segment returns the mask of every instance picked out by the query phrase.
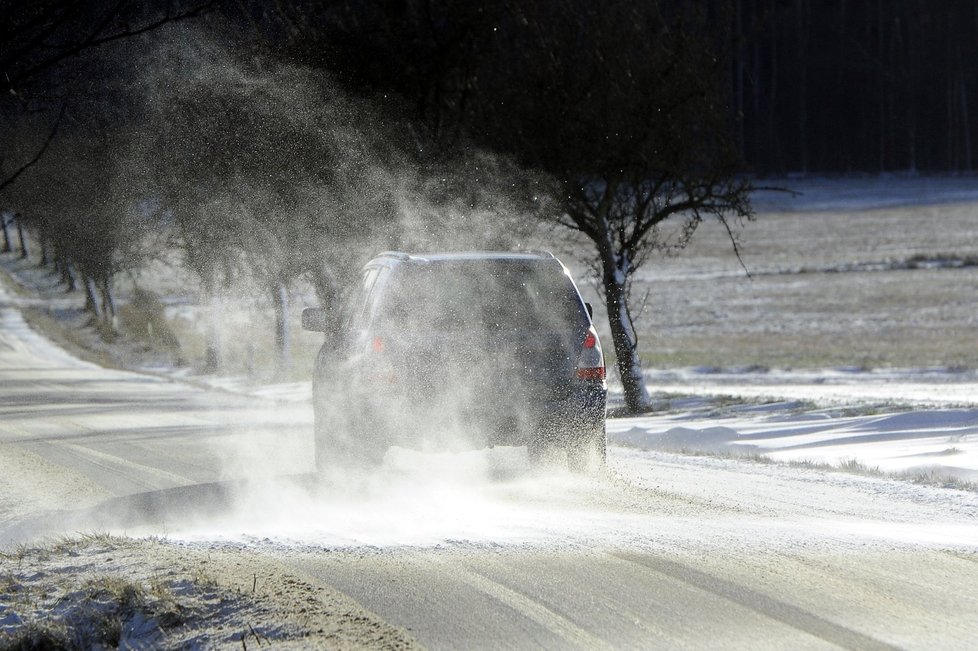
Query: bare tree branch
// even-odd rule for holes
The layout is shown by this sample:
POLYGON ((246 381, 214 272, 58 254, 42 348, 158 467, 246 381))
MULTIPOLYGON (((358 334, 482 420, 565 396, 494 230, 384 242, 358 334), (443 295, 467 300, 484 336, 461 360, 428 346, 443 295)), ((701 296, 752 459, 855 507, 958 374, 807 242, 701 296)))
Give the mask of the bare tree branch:
MULTIPOLYGON (((81 41, 69 43, 61 48, 55 48, 50 54, 42 56, 40 61, 17 72, 6 71, 6 80, 10 88, 16 88, 38 74, 86 50, 149 32, 167 24, 198 17, 213 10, 217 5, 216 0, 207 0, 189 9, 176 13, 171 13, 169 7, 162 17, 135 28, 126 26, 107 34, 105 32, 114 20, 118 18, 127 0, 119 0, 81 41)), ((52 28, 71 23, 62 16, 52 28)), ((32 49, 38 54, 43 39, 32 49)), ((4 57, 6 65, 12 65, 9 54, 4 57)), ((53 31, 49 28, 43 32, 53 31)))
POLYGON ((41 147, 32 158, 16 170, 7 178, 0 180, 0 191, 1 191, 16 181, 18 177, 38 162, 50 146, 58 131, 67 106, 67 102, 63 102, 53 126, 41 147))

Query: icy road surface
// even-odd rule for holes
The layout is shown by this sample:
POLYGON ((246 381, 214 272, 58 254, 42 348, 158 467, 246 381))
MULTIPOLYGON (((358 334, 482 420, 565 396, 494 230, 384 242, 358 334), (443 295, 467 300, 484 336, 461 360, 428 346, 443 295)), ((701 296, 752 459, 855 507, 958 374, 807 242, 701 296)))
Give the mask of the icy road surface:
MULTIPOLYGON (((612 447, 608 476, 580 479, 559 471, 534 473, 519 448, 452 454, 424 454, 394 449, 378 472, 365 478, 342 471, 313 477, 309 408, 202 389, 149 376, 102 369, 76 360, 29 330, 9 297, 0 295, 0 545, 67 531, 105 530, 166 536, 177 546, 240 552, 340 590, 430 648, 970 648, 978 632, 978 494, 807 469, 612 447)), ((651 437, 649 422, 615 425, 616 433, 636 428, 651 437)))

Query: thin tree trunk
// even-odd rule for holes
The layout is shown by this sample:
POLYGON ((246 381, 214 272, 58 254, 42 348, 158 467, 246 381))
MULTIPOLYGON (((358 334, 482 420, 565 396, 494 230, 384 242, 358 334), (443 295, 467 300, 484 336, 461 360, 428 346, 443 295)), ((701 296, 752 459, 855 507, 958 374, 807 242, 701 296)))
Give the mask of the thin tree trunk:
POLYGON ((218 304, 219 299, 215 274, 211 271, 204 279, 207 322, 206 327, 206 339, 204 359, 204 372, 211 373, 217 372, 222 367, 222 356, 220 310, 218 304))
POLYGON ((339 312, 339 294, 336 281, 326 269, 321 268, 319 269, 314 269, 310 274, 312 282, 320 307, 322 307, 338 326, 339 312))
POLYGON ((103 323, 114 333, 117 327, 116 308, 111 288, 111 279, 107 277, 102 279, 99 285, 99 291, 101 296, 103 323))
POLYGON ((85 308, 96 320, 102 320, 102 313, 98 299, 95 281, 84 273, 82 276, 82 284, 84 288, 86 297, 85 308))
POLYGON ((78 287, 76 275, 72 266, 70 260, 60 259, 59 262, 61 266, 62 278, 67 287, 66 291, 69 292, 76 291, 78 287))
MULTIPOLYGON (((779 134, 779 123, 777 119, 777 110, 779 91, 778 77, 779 73, 778 26, 777 20, 771 20, 771 48, 770 63, 771 67, 767 117, 767 147, 771 161, 770 168, 777 172, 783 172, 786 164, 783 155, 779 134)), ((776 0, 770 0, 768 10, 772 16, 776 15, 776 0)))
POLYGON ((275 341, 279 357, 278 370, 282 374, 288 371, 291 365, 291 340, 288 325, 289 292, 286 283, 279 281, 273 284, 271 289, 275 313, 275 341))
MULTIPOLYGON (((761 70, 760 44, 759 39, 755 39, 753 55, 752 93, 753 101, 753 110, 752 114, 754 150, 752 156, 762 166, 762 170, 769 171, 774 169, 773 160, 769 154, 765 154, 766 158, 761 156, 765 149, 765 134, 762 122, 762 107, 764 102, 762 92, 765 88, 761 70)), ((772 43, 771 63, 774 67, 773 47, 772 43)), ((769 99, 773 103, 773 96, 769 99)), ((770 132, 767 137, 770 139, 770 132)))
POLYGON ((798 64, 798 96, 797 115, 798 119, 800 170, 803 175, 807 175, 809 166, 808 99, 808 63, 807 59, 808 41, 808 18, 807 3, 803 0, 796 0, 795 10, 796 14, 796 39, 798 64))
POLYGON ((962 121, 962 126, 964 146, 964 169, 968 171, 972 170, 972 151, 969 116, 969 110, 967 98, 967 88, 963 79, 959 81, 959 86, 962 121))
POLYGON ((334 309, 337 295, 335 286, 330 277, 324 272, 311 273, 312 281, 317 298, 322 308, 327 310, 334 309))
POLYGON ((6 215, 0 215, 0 228, 2 228, 4 242, 2 252, 7 253, 11 252, 13 250, 10 236, 8 228, 10 224, 6 215))
POLYGON ((43 235, 40 236, 41 254, 41 266, 45 266, 50 265, 51 259, 49 252, 49 247, 47 238, 43 235))
POLYGON ((886 170, 886 114, 885 109, 886 85, 886 68, 884 62, 884 19, 883 0, 877 0, 877 32, 878 90, 877 104, 878 110, 879 152, 879 168, 880 174, 886 170))
POLYGON ((744 45, 743 22, 743 16, 744 8, 741 0, 735 2, 734 35, 737 47, 733 49, 735 61, 734 66, 734 89, 736 108, 737 147, 740 152, 745 152, 745 121, 744 117, 745 91, 746 49, 744 45))
POLYGON ((946 91, 947 95, 946 102, 946 127, 945 131, 946 145, 946 166, 948 170, 958 169, 955 147, 955 111, 954 84, 953 80, 949 77, 946 84, 946 91))
POLYGON ((29 256, 29 252, 23 227, 20 220, 15 217, 16 227, 20 244, 20 248, 21 252, 20 257, 26 260, 29 256))
POLYGON ((91 283, 93 296, 90 299, 96 301, 99 307, 100 321, 103 337, 113 338, 117 331, 117 326, 116 309, 113 295, 111 289, 111 278, 103 278, 91 283))

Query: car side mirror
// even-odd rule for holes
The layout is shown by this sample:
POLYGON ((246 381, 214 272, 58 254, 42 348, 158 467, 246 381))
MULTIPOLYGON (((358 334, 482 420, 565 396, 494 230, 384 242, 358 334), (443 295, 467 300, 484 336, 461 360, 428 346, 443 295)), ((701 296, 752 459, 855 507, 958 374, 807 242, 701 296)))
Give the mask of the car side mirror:
POLYGON ((593 319, 593 307, 590 302, 585 302, 585 306, 589 317, 593 319))
POLYGON ((303 330, 327 333, 333 329, 327 310, 320 308, 306 308, 302 311, 301 318, 301 322, 303 330))

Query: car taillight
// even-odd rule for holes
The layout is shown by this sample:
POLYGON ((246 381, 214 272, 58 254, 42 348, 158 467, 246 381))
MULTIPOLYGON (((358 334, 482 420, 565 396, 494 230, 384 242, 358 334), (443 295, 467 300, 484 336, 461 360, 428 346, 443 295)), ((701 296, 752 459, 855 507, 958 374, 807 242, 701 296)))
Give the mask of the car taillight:
POLYGON ((591 326, 584 337, 582 348, 578 361, 576 371, 576 377, 581 380, 594 381, 604 381, 606 377, 606 371, 601 346, 593 326, 591 326))
POLYGON ((362 376, 371 383, 390 384, 396 383, 397 379, 389 354, 384 354, 387 347, 384 337, 374 335, 369 342, 369 349, 373 354, 366 357, 362 370, 362 376))
POLYGON ((604 380, 606 376, 606 369, 603 367, 589 368, 577 368, 577 378, 583 380, 604 380))

